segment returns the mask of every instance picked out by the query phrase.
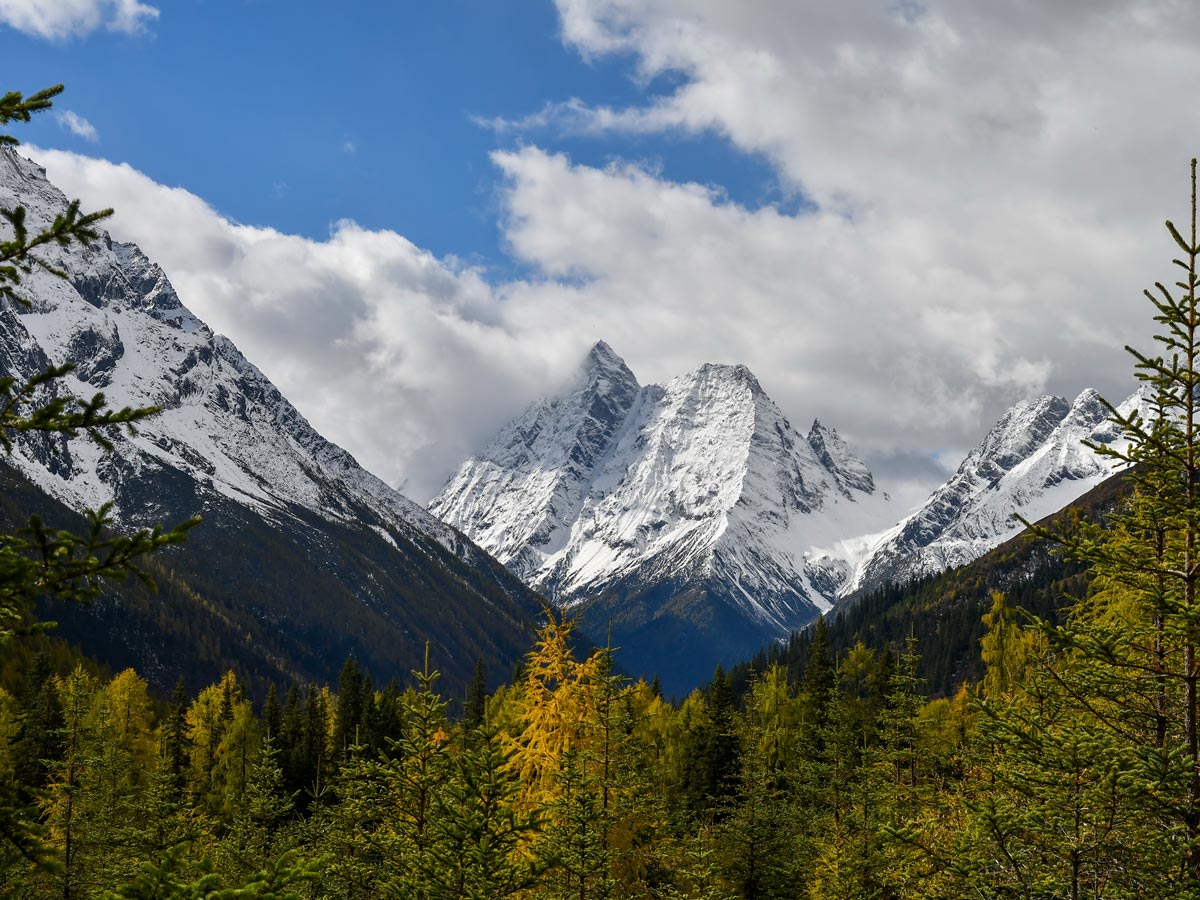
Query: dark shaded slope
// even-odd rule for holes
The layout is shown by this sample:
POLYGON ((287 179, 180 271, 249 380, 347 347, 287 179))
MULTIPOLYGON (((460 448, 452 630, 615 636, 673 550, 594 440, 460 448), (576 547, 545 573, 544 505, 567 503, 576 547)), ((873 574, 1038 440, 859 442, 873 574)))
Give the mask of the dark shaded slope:
POLYGON ((588 638, 602 646, 610 632, 616 663, 625 670, 648 679, 658 676, 666 695, 683 696, 711 677, 717 664, 729 667, 746 658, 762 645, 764 628, 748 619, 730 602, 722 586, 677 577, 651 582, 627 577, 580 606, 581 625, 588 638))
MULTIPOLYGON (((334 682, 345 656, 353 653, 379 684, 420 666, 427 640, 446 692, 460 692, 468 683, 478 656, 496 673, 509 673, 529 648, 540 606, 536 597, 500 565, 480 552, 471 565, 419 534, 390 533, 390 540, 368 528, 327 521, 301 508, 275 522, 216 494, 201 495, 192 479, 166 469, 147 481, 128 483, 124 491, 146 492, 148 504, 168 523, 198 511, 205 519, 184 545, 158 557, 151 566, 160 590, 155 595, 135 583, 113 586, 93 606, 47 605, 39 613, 60 623, 55 634, 114 670, 133 665, 159 689, 168 691, 181 674, 191 690, 215 680, 227 668, 235 668, 260 690, 269 682, 305 681, 334 682)), ((23 526, 31 512, 40 514, 49 525, 79 530, 83 520, 5 464, 0 467, 0 518, 5 529, 23 526)))

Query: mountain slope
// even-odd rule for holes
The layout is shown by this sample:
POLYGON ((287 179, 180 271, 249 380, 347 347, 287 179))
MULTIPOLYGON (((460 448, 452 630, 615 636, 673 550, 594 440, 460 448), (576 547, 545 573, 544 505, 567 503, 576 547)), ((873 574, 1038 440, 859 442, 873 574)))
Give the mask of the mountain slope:
MULTIPOLYGON (((455 684, 467 680, 477 655, 506 668, 526 649, 539 602, 521 583, 480 549, 357 465, 352 456, 323 438, 229 340, 213 332, 184 307, 163 272, 134 246, 105 239, 88 248, 48 249, 48 262, 70 274, 66 281, 36 270, 22 286, 33 309, 0 308, 0 373, 24 379, 53 363, 77 366, 61 387, 82 398, 102 390, 114 406, 160 405, 164 411, 133 434, 118 435, 111 453, 88 441, 22 437, 6 462, 47 496, 73 510, 113 500, 120 527, 177 521, 199 512, 206 520, 170 563, 207 587, 207 600, 214 605, 253 609, 251 631, 278 659, 281 667, 303 677, 331 679, 347 651, 359 653, 380 678, 401 675, 418 663, 425 639, 434 642, 436 663, 455 684)), ((0 148, 0 206, 25 205, 31 230, 49 222, 67 203, 40 168, 8 148, 0 148)), ((156 634, 149 628, 139 653, 153 656, 156 634)))
MULTIPOLYGON (((1113 461, 1084 445, 1085 440, 1095 444, 1114 444, 1122 440, 1095 390, 1084 390, 1072 403, 1060 397, 1045 396, 1022 402, 1009 410, 967 456, 952 477, 915 511, 876 542, 844 589, 844 593, 908 581, 954 568, 977 558, 1023 530, 1015 515, 1034 521, 1059 510, 1114 474, 1113 461)), ((1136 408, 1147 414, 1142 393, 1137 392, 1120 406, 1123 413, 1136 408)))
POLYGON ((588 353, 577 384, 563 397, 540 400, 502 430, 485 452, 460 469, 431 504, 429 510, 446 521, 469 523, 475 539, 522 578, 535 578, 547 557, 562 548, 572 522, 577 518, 598 466, 611 449, 640 390, 635 376, 607 344, 600 342, 588 353))
POLYGON ((668 686, 684 687, 773 637, 782 637, 829 607, 868 541, 845 537, 881 531, 896 519, 891 502, 835 431, 815 422, 808 435, 797 432, 745 366, 707 365, 662 385, 641 387, 607 345, 598 344, 590 353, 575 387, 566 396, 539 401, 505 429, 485 452, 465 462, 429 508, 462 530, 558 603, 579 612, 593 639, 602 641, 610 624, 621 662, 633 672, 658 672, 668 686))

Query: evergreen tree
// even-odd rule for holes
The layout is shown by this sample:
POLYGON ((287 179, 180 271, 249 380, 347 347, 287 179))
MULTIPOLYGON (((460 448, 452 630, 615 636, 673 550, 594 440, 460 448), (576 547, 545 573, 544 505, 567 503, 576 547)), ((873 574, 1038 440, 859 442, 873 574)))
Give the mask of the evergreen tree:
POLYGON ((270 736, 264 736, 248 775, 245 787, 234 808, 231 825, 220 846, 222 869, 233 876, 235 880, 244 880, 260 869, 264 860, 274 858, 289 847, 279 845, 280 833, 294 811, 293 798, 285 793, 283 785, 283 773, 278 760, 279 752, 270 736))
POLYGON ((340 757, 351 744, 357 744, 361 742, 360 728, 362 723, 363 705, 363 675, 354 657, 348 656, 339 676, 333 740, 333 749, 335 757, 340 757))
POLYGON ((398 827, 401 816, 396 798, 390 789, 386 763, 353 747, 345 756, 332 782, 331 793, 338 801, 316 807, 306 825, 307 845, 328 858, 328 864, 322 875, 320 897, 339 900, 365 900, 382 896, 385 884, 393 874, 405 868, 410 847, 398 827))
POLYGON ((263 705, 262 722, 264 733, 278 744, 282 723, 282 710, 279 704, 276 687, 273 683, 268 686, 268 691, 263 705))
POLYGON ((486 717, 487 694, 485 669, 482 657, 477 657, 473 677, 464 702, 464 710, 463 725, 468 730, 476 730, 484 724, 486 717))
POLYGON ((301 800, 304 806, 322 797, 332 775, 328 741, 328 714, 324 696, 316 685, 310 685, 306 693, 298 752, 298 772, 302 789, 301 800))
POLYGON ((48 779, 48 767, 62 754, 64 717, 49 658, 40 652, 34 659, 26 674, 21 691, 22 719, 13 750, 13 764, 16 781, 27 791, 44 788, 48 779))
POLYGON ((752 683, 748 698, 740 758, 738 803, 716 830, 727 861, 726 869, 746 900, 793 897, 805 857, 801 838, 803 813, 797 807, 790 773, 794 770, 796 705, 790 693, 784 669, 772 664, 752 683))
POLYGON ((1200 251, 1196 230, 1196 164, 1193 159, 1190 221, 1186 237, 1169 221, 1166 230, 1183 255, 1173 261, 1184 273, 1173 289, 1159 283, 1144 295, 1151 302, 1164 355, 1148 355, 1131 348, 1138 376, 1152 400, 1153 416, 1108 409, 1129 442, 1094 447, 1118 463, 1133 464, 1134 498, 1104 524, 1070 524, 1062 531, 1033 526, 1034 533, 1057 542, 1067 555, 1091 566, 1095 590, 1072 608, 1061 625, 1034 622, 1045 651, 1035 654, 1029 675, 1010 700, 984 699, 988 733, 1002 751, 1002 764, 990 770, 1009 777, 1013 805, 1004 807, 1005 793, 980 805, 984 822, 1011 824, 994 832, 1029 846, 1048 846, 1054 857, 1008 867, 1008 877, 1026 885, 1044 877, 1054 889, 1200 896, 1200 703, 1196 654, 1200 636, 1200 543, 1200 313, 1197 309, 1200 251))
POLYGON ((292 794, 297 794, 305 788, 306 768, 303 744, 303 717, 298 686, 294 682, 289 688, 281 717, 279 739, 280 761, 284 776, 284 784, 287 791, 292 794))
POLYGON ((549 822, 539 848, 540 861, 547 869, 544 884, 545 895, 556 900, 603 900, 612 896, 615 885, 611 873, 612 856, 608 843, 608 817, 603 805, 603 785, 589 769, 587 762, 577 748, 569 748, 563 754, 556 777, 557 786, 556 797, 548 810, 549 822))
POLYGON ((683 792, 690 811, 697 817, 715 815, 719 817, 736 794, 739 768, 739 739, 737 731, 735 703, 730 683, 722 667, 718 665, 705 696, 701 712, 691 723, 685 738, 683 770, 683 792))
POLYGON ((433 688, 440 674, 429 667, 429 647, 427 643, 423 670, 413 673, 417 687, 402 695, 403 726, 401 737, 392 744, 392 756, 385 769, 385 779, 398 815, 393 827, 401 844, 405 849, 404 864, 388 884, 388 895, 401 900, 424 898, 432 891, 435 866, 432 854, 435 842, 434 819, 437 814, 436 801, 448 775, 449 756, 446 709, 449 704, 433 688))
MULTIPOLYGON (((25 530, 0 535, 0 646, 19 634, 46 627, 30 625, 32 604, 41 598, 74 601, 96 598, 105 581, 137 577, 154 587, 140 564, 145 555, 182 541, 198 520, 190 520, 168 531, 158 527, 118 536, 111 532, 111 503, 85 513, 89 526, 85 535, 46 528, 38 517, 31 517, 25 530)), ((11 454, 17 436, 50 435, 71 438, 84 434, 106 449, 110 437, 157 413, 157 407, 112 410, 99 392, 90 400, 74 400, 60 385, 74 366, 52 367, 23 380, 10 375, 0 379, 0 448, 11 454)), ((22 279, 36 269, 64 278, 69 277, 42 258, 40 249, 52 244, 88 246, 100 237, 98 226, 113 210, 81 213, 79 201, 73 201, 45 229, 30 231, 24 207, 0 208, 6 235, 0 236, 0 305, 27 309, 31 302, 21 294, 22 279)), ((45 782, 43 760, 50 758, 50 730, 56 714, 44 693, 26 708, 33 714, 18 756, 24 785, 41 787, 45 782)), ((17 789, 0 789, 0 843, 25 858, 44 859, 36 829, 31 827, 17 789)), ((0 96, 0 127, 31 120, 32 116, 49 108, 63 87, 58 85, 27 96, 13 90, 0 96)), ((17 145, 16 138, 0 132, 0 144, 17 145)))
POLYGON ((187 720, 188 701, 183 680, 181 676, 175 686, 168 707, 167 717, 162 727, 162 737, 161 742, 164 762, 176 788, 181 793, 185 789, 189 754, 189 744, 187 720))
POLYGON ((498 733, 481 725, 470 731, 468 739, 452 754, 446 779, 433 794, 432 834, 422 880, 427 887, 429 900, 499 900, 533 886, 537 880, 537 867, 529 863, 519 851, 535 826, 535 821, 515 808, 519 785, 509 766, 512 751, 503 749, 498 733))
POLYGON ((363 686, 362 725, 358 743, 368 752, 375 752, 382 746, 381 720, 378 700, 371 677, 368 673, 364 678, 363 686))

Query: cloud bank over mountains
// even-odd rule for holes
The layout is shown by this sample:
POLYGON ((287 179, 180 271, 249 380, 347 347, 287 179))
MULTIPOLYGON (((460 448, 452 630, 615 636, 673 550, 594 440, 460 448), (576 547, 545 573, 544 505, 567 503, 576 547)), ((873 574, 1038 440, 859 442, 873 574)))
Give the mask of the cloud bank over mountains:
MULTIPOLYGON (((136 242, 165 268, 187 304, 252 358, 319 429, 420 501, 432 495, 455 466, 534 396, 554 391, 598 338, 608 341, 645 380, 655 381, 706 362, 745 362, 792 419, 832 418, 878 472, 882 486, 907 481, 913 494, 941 478, 934 453, 955 460, 1015 400, 1047 390, 1072 395, 1088 384, 1117 399, 1130 392, 1122 344, 1143 341, 1149 329, 1141 287, 1169 275, 1170 244, 1160 222, 1185 214, 1187 159, 1200 148, 1200 126, 1182 89, 1200 76, 1200 11, 1187 2, 915 3, 632 0, 559 0, 563 39, 586 59, 623 58, 645 86, 645 104, 617 110, 572 97, 498 128, 520 142, 493 153, 506 245, 529 275, 500 281, 485 269, 431 255, 398 234, 339 221, 322 241, 228 221, 199 198, 121 165, 55 150, 31 150, 61 188, 92 206, 116 206, 113 234, 136 242), (715 185, 673 182, 636 157, 589 167, 555 149, 563 133, 721 138, 768 161, 786 191, 805 199, 798 212, 736 205, 715 185)), ((0 19, 18 5, 0 0, 0 19)))

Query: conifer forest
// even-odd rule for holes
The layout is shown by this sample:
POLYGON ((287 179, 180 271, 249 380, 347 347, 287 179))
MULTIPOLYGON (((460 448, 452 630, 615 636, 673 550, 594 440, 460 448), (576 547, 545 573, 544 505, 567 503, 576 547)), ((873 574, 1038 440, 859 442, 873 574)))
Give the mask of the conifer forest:
MULTIPOLYGON (((135 669, 114 672, 53 642, 53 623, 34 621, 35 604, 86 604, 108 583, 147 577, 146 564, 206 525, 195 520, 124 534, 101 507, 80 534, 50 529, 35 517, 0 542, 0 898, 71 900, 734 900, 1099 900, 1103 898, 1200 898, 1200 247, 1196 219, 1196 162, 1191 161, 1190 221, 1165 226, 1163 275, 1140 299, 1158 332, 1154 346, 1130 349, 1132 364, 1152 399, 1152 415, 1108 409, 1128 443, 1103 445, 1129 486, 1101 516, 1065 515, 1027 530, 1073 574, 1069 593, 1056 583, 1017 598, 984 583, 985 605, 958 626, 973 663, 959 680, 926 664, 939 618, 916 585, 910 618, 873 643, 830 616, 807 631, 795 660, 777 648, 677 699, 650 680, 623 675, 612 649, 581 639, 571 618, 547 605, 533 644, 516 672, 487 671, 481 660, 468 692, 442 690, 436 648, 409 674, 371 672, 350 656, 335 684, 250 682, 234 670, 200 690, 161 694, 135 669)), ((156 416, 156 408, 113 409, 100 393, 84 404, 54 390, 69 370, 53 367, 30 381, 0 377, 0 444, 39 432, 100 445, 156 416)), ((28 228, 22 208, 0 210, 0 303, 19 308, 29 273, 47 268, 41 249, 93 242, 110 209, 87 214, 75 203, 47 229, 28 228)), ((49 107, 60 89, 0 96, 0 125, 21 124, 49 107)))

